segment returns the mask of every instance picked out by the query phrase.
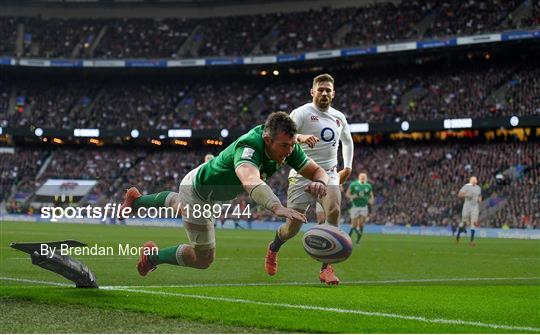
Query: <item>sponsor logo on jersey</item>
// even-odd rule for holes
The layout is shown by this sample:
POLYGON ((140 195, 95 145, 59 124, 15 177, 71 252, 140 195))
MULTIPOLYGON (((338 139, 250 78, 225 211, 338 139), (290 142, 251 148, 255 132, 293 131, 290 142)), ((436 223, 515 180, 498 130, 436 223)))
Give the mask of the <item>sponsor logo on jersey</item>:
POLYGON ((341 123, 339 119, 336 119, 337 126, 340 127, 341 127, 341 123))
POLYGON ((247 147, 245 148, 244 149, 242 155, 242 159, 252 159, 252 157, 254 153, 254 149, 247 147))
POLYGON ((319 120, 318 116, 314 115, 311 115, 310 119, 312 120, 310 121, 319 121, 319 120))

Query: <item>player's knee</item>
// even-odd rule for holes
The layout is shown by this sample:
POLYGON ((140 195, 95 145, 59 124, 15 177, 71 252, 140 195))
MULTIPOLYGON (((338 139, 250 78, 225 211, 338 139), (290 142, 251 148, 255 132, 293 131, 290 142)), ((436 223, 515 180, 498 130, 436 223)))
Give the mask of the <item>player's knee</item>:
POLYGON ((210 267, 210 266, 213 262, 215 258, 215 249, 209 249, 211 250, 200 251, 196 250, 196 259, 193 265, 194 268, 201 269, 206 269, 210 267))

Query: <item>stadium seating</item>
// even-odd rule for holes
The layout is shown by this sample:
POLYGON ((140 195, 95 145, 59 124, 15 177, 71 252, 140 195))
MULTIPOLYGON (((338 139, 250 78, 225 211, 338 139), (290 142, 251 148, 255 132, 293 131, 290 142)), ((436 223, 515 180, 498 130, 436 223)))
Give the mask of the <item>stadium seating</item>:
POLYGON ((0 37, 4 43, 0 48, 0 55, 15 55, 18 23, 24 25, 24 47, 21 56, 56 58, 177 58, 211 56, 238 56, 291 53, 350 46, 446 36, 466 35, 538 26, 538 2, 533 9, 532 15, 514 20, 511 14, 523 4, 522 0, 501 1, 497 0, 469 1, 464 2, 432 0, 420 1, 385 2, 350 8, 320 8, 298 12, 260 15, 195 19, 176 18, 160 19, 64 19, 33 17, 20 18, 0 17, 0 37))
MULTIPOLYGON (((356 146, 353 177, 360 171, 367 171, 374 186, 376 201, 371 221, 378 224, 395 225, 408 224, 430 226, 454 224, 459 221, 461 213, 461 202, 457 197, 457 190, 466 183, 469 175, 474 174, 478 177, 485 200, 482 211, 492 208, 493 214, 482 220, 482 226, 525 228, 540 228, 540 222, 540 148, 538 143, 507 143, 451 144, 432 143, 416 144, 400 144, 381 146, 356 146)), ((12 155, 3 154, 0 164, 2 190, 9 190, 12 184, 17 185, 17 192, 32 193, 48 178, 98 179, 99 183, 92 191, 93 196, 101 203, 121 201, 125 188, 135 185, 145 194, 163 190, 176 190, 183 176, 202 161, 205 151, 157 151, 114 149, 97 149, 84 151, 69 149, 59 149, 54 151, 17 149, 17 154, 21 160, 12 155), (48 156, 53 157, 41 176, 36 178, 39 167, 48 156)), ((281 200, 286 200, 288 170, 284 169, 271 178, 269 183, 281 200)), ((348 220, 348 201, 343 201, 343 220, 348 220)), ((276 220, 267 212, 258 215, 257 219, 276 220)), ((248 196, 238 198, 235 203, 250 202, 248 196)))
MULTIPOLYGON (((0 84, 0 125, 18 127, 32 126, 60 128, 93 127, 104 129, 118 128, 147 130, 186 127, 197 129, 221 129, 228 121, 231 111, 237 116, 233 127, 246 129, 257 123, 261 123, 270 112, 278 110, 290 111, 310 100, 309 90, 312 78, 303 76, 298 78, 268 81, 257 78, 230 81, 226 79, 209 81, 188 79, 175 81, 167 79, 152 78, 107 80, 89 78, 83 82, 75 78, 67 80, 63 77, 42 78, 29 84, 7 79, 0 84), (9 111, 9 97, 13 91, 19 100, 9 111)), ((437 72, 429 72, 425 69, 404 71, 396 74, 372 71, 336 74, 336 98, 333 105, 346 114, 350 123, 357 122, 395 122, 401 120, 425 120, 460 117, 522 116, 539 114, 540 79, 537 63, 533 62, 522 66, 486 62, 469 66, 440 68, 437 72)))

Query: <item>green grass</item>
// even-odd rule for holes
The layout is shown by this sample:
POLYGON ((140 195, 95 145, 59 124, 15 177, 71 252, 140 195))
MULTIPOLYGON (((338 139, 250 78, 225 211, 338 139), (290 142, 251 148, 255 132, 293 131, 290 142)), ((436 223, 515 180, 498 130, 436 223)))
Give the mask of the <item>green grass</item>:
MULTIPOLYGON (((264 273, 263 260, 267 243, 273 236, 273 232, 217 230, 217 259, 208 270, 200 270, 164 265, 145 278, 139 277, 135 269, 136 257, 116 256, 79 256, 94 272, 102 289, 79 289, 1 279, 0 298, 14 305, 14 310, 32 309, 36 306, 49 306, 56 316, 74 309, 84 310, 84 320, 71 322, 72 326, 96 319, 97 325, 87 332, 134 332, 130 320, 146 318, 155 326, 140 332, 253 332, 262 331, 354 333, 475 333, 540 332, 540 245, 537 241, 521 240, 479 239, 477 247, 469 247, 465 242, 456 246, 449 237, 367 235, 348 261, 334 266, 343 283, 338 287, 326 287, 318 283, 318 263, 310 259, 302 249, 299 236, 287 243, 280 253, 279 274, 270 278, 264 273), (115 324, 97 322, 101 315, 110 315, 115 324)), ((28 256, 9 247, 9 242, 25 242, 76 239, 86 243, 117 247, 118 243, 136 245, 152 238, 161 247, 187 241, 182 228, 140 227, 38 223, 0 223, 0 277, 18 278, 59 283, 69 283, 61 277, 32 265, 28 256)), ((0 322, 10 326, 0 331, 39 332, 80 331, 66 324, 64 329, 41 325, 35 321, 30 329, 24 318, 17 318, 1 312, 0 322)))

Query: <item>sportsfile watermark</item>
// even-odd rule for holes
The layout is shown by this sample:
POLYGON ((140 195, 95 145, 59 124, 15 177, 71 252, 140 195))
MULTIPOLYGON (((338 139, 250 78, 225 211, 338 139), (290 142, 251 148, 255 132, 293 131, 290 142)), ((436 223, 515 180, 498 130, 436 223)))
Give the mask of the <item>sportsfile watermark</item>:
POLYGON ((125 219, 129 218, 152 219, 190 218, 201 219, 215 219, 225 217, 234 218, 238 219, 251 217, 251 206, 248 204, 243 206, 239 204, 206 204, 182 205, 174 207, 141 207, 134 210, 128 207, 122 208, 120 204, 108 203, 104 206, 93 206, 89 205, 82 207, 78 207, 68 206, 64 207, 56 206, 46 206, 41 208, 41 218, 53 222, 57 222, 64 219, 97 219, 103 222, 109 219, 125 219))

